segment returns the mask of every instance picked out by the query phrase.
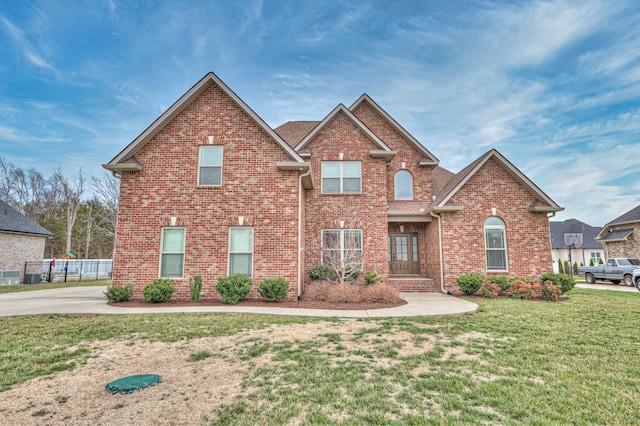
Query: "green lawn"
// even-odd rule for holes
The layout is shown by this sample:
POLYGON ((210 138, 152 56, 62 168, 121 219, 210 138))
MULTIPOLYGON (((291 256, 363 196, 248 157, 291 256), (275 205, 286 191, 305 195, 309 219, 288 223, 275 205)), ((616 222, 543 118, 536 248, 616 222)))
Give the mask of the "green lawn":
MULTIPOLYGON (((504 299, 499 300, 473 299, 481 305, 478 313, 455 317, 364 320, 350 333, 325 332, 308 341, 293 335, 288 340, 273 342, 266 336, 253 337, 250 345, 231 356, 194 350, 185 363, 258 360, 244 374, 241 393, 207 417, 210 424, 279 424, 300 422, 314 424, 636 424, 639 418, 640 366, 636 359, 640 349, 640 334, 637 325, 640 314, 640 293, 573 289, 569 300, 555 303, 504 299)), ((225 336, 267 327, 318 323, 320 319, 235 315, 178 315, 110 316, 45 316, 0 319, 0 390, 6 390, 32 378, 71 369, 93 355, 90 342, 119 338, 188 343, 202 337, 225 336)))
POLYGON ((111 286, 112 280, 110 279, 104 279, 100 280, 90 280, 78 281, 58 282, 34 284, 24 284, 16 286, 0 286, 0 294, 9 293, 30 291, 72 287, 93 286, 111 286))

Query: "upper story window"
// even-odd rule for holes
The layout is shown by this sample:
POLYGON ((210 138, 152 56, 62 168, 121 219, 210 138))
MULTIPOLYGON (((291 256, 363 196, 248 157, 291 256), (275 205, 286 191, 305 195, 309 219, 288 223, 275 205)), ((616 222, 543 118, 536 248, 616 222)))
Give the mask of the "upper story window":
POLYGON ((208 145, 199 147, 199 158, 198 181, 198 185, 203 186, 220 186, 222 181, 222 161, 223 147, 219 145, 208 145))
POLYGON ((160 265, 160 276, 170 278, 183 276, 184 259, 185 249, 185 228, 164 228, 162 231, 161 254, 160 265))
POLYGON ((323 161, 321 173, 322 177, 322 194, 356 194, 361 193, 362 165, 360 161, 323 161))
POLYGON ((484 223, 484 224, 486 259, 487 270, 494 270, 507 271, 506 233, 504 223, 500 218, 493 216, 495 217, 489 217, 484 223))
POLYGON ((413 200, 413 176, 409 171, 405 170, 399 170, 395 175, 394 183, 395 185, 395 199, 400 199, 413 200))

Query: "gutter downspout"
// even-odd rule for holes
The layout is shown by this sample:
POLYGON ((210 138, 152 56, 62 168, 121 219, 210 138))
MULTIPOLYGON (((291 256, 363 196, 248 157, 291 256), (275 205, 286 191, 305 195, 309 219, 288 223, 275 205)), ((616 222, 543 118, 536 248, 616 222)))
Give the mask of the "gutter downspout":
POLYGON ((439 239, 440 269, 441 292, 445 294, 450 294, 450 292, 445 289, 444 285, 443 250, 442 237, 442 228, 441 219, 440 215, 436 214, 431 210, 430 215, 438 219, 438 235, 439 239))
POLYGON ((302 278, 302 266, 301 264, 302 252, 304 249, 302 239, 303 226, 302 221, 302 215, 304 207, 302 203, 303 193, 303 186, 302 181, 303 177, 309 176, 311 174, 311 170, 310 166, 307 172, 299 175, 299 183, 298 216, 298 271, 297 296, 297 300, 300 301, 301 300, 302 278))

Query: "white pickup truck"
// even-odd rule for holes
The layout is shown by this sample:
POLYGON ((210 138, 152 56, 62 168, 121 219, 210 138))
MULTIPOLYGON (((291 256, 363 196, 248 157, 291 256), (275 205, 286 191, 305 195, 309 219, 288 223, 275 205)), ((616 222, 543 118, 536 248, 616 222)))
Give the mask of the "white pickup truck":
POLYGON ((634 273, 640 270, 640 260, 633 258, 609 258, 604 265, 589 267, 578 267, 578 276, 584 276, 587 283, 592 284, 598 280, 608 280, 615 284, 619 284, 622 280, 625 285, 632 286, 635 284, 634 277, 634 273))

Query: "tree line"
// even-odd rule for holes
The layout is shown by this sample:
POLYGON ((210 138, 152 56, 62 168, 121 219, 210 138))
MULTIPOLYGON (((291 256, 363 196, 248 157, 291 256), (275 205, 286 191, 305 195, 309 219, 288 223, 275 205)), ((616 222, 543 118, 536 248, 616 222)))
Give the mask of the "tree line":
POLYGON ((16 209, 32 220, 51 232, 54 236, 46 240, 44 257, 61 257, 67 253, 72 253, 79 258, 113 258, 119 193, 119 180, 107 171, 98 177, 92 176, 88 182, 81 168, 74 179, 67 179, 58 166, 48 178, 34 168, 26 170, 16 166, 0 155, 0 199, 16 209))

